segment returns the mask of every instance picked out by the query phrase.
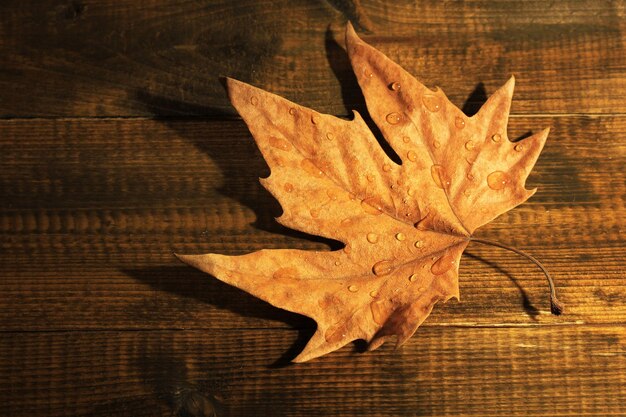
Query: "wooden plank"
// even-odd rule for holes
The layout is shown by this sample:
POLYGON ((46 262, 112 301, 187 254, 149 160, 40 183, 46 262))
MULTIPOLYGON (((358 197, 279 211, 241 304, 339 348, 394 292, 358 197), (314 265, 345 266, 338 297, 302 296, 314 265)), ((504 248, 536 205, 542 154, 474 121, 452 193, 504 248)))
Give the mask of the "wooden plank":
MULTIPOLYGON (((60 116, 198 115, 232 114, 218 76, 233 76, 330 114, 348 114, 351 108, 363 109, 362 99, 344 52, 334 38, 340 39, 346 19, 358 20, 345 1, 282 0, 261 2, 257 0, 185 2, 173 0, 122 1, 100 0, 59 2, 54 0, 3 0, 0 21, 0 115, 5 117, 60 116)), ((486 92, 491 93, 513 73, 519 78, 513 111, 517 113, 624 113, 626 109, 626 56, 624 7, 621 2, 572 0, 547 3, 541 0, 519 2, 486 0, 456 3, 433 1, 429 2, 362 0, 362 16, 368 16, 372 32, 363 37, 429 84, 439 84, 455 103, 462 106, 469 97, 471 110, 486 92)))
POLYGON ((623 326, 580 326, 529 328, 420 328, 419 335, 395 352, 392 345, 385 345, 376 352, 360 353, 352 346, 305 364, 284 366, 297 332, 283 330, 100 332, 3 333, 0 342, 0 414, 18 417, 36 415, 57 416, 160 416, 183 415, 208 415, 211 406, 219 410, 219 415, 240 416, 256 415, 289 416, 312 415, 375 415, 562 416, 624 415, 626 411, 626 331, 623 326))
MULTIPOLYGON (((177 262, 171 252, 189 253, 216 252, 235 254, 266 248, 286 247, 325 250, 337 244, 308 237, 278 226, 272 218, 280 214, 280 207, 256 180, 269 172, 241 121, 118 119, 110 120, 61 119, 0 121, 0 288, 0 327, 6 330, 220 328, 313 326, 311 322, 278 310, 177 262)), ((539 187, 539 192, 526 204, 502 216, 479 231, 480 236, 501 241, 536 254, 555 275, 568 314, 557 319, 547 313, 547 287, 538 270, 529 262, 499 249, 471 245, 463 259, 461 273, 462 301, 439 305, 425 325, 527 325, 577 323, 626 323, 626 307, 621 301, 626 293, 626 277, 623 269, 625 204, 626 116, 602 117, 514 117, 509 131, 513 138, 529 130, 552 125, 553 133, 528 184, 539 187)))

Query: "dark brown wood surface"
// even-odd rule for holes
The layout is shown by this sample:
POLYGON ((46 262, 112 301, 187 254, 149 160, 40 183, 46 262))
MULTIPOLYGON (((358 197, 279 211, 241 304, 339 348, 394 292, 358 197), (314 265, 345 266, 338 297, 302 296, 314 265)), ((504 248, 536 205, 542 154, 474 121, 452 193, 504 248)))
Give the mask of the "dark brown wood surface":
POLYGON ((170 416, 311 415, 524 415, 537 416, 626 415, 626 284, 624 227, 626 223, 626 7, 620 1, 480 1, 476 2, 288 1, 42 1, 4 1, 0 7, 0 364, 0 415, 170 416), (277 309, 178 262, 172 253, 218 252, 236 255, 263 248, 332 249, 335 243, 282 228, 274 220, 281 208, 256 180, 269 172, 245 125, 233 115, 218 77, 230 74, 322 111, 342 115, 365 106, 340 44, 343 25, 348 18, 360 22, 364 39, 385 52, 428 84, 439 84, 453 101, 470 113, 512 73, 518 78, 508 135, 514 138, 551 126, 552 133, 528 184, 540 188, 531 200, 477 231, 477 236, 500 241, 537 255, 554 275, 567 313, 557 318, 549 314, 546 283, 537 267, 507 251, 471 244, 463 257, 460 276, 461 300, 439 305, 406 346, 365 353, 359 343, 305 364, 288 365, 315 328, 312 320, 277 309))

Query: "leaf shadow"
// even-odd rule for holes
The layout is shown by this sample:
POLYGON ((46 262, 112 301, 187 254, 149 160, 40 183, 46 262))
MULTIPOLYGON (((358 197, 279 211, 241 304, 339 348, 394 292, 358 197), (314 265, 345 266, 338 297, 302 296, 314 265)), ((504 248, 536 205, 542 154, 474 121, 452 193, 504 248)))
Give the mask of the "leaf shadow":
POLYGON ((487 92, 484 83, 478 83, 465 101, 461 109, 464 114, 470 117, 476 114, 487 100, 488 98, 487 92))
MULTIPOLYGON (((270 170, 254 141, 248 135, 237 140, 214 135, 208 140, 203 136, 198 135, 197 130, 190 126, 190 121, 209 121, 215 117, 191 118, 168 118, 156 117, 154 120, 163 124, 177 133, 179 137, 187 141, 209 157, 219 168, 223 175, 224 183, 216 190, 221 194, 242 204, 254 212, 256 218, 252 225, 256 229, 293 238, 324 244, 332 250, 337 250, 345 246, 341 242, 309 234, 288 228, 276 222, 275 218, 282 214, 282 209, 279 203, 259 182, 259 177, 268 177, 270 170), (249 162, 244 164, 232 164, 233 157, 243 157, 249 162)), ((204 107, 182 102, 169 98, 159 97, 147 92, 137 91, 135 98, 143 103, 147 110, 158 117, 164 108, 175 114, 215 114, 219 121, 231 113, 220 111, 210 107, 204 107)), ((240 131, 248 131, 242 120, 240 131)), ((237 123, 234 119, 231 123, 237 123)))
POLYGON ((526 292, 510 272, 500 266, 496 263, 492 261, 486 259, 480 256, 473 254, 469 252, 465 252, 464 255, 469 258, 480 262, 493 269, 497 272, 505 276, 513 283, 520 293, 522 300, 522 306, 527 315, 533 320, 537 321, 537 316, 541 313, 531 302, 526 292))
MULTIPOLYGON (((147 284, 156 290, 166 292, 180 297, 184 300, 191 300, 222 309, 243 317, 277 321, 284 323, 293 329, 298 329, 298 336, 289 349, 269 367, 276 368, 289 365, 291 361, 304 347, 317 328, 315 321, 305 316, 277 308, 268 303, 201 271, 185 265, 179 266, 167 266, 139 269, 123 269, 122 272, 138 281, 147 284)), ((189 303, 181 302, 175 305, 182 307, 181 315, 184 320, 193 320, 196 325, 202 328, 202 323, 198 323, 189 311, 183 310, 189 303)))
POLYGON ((342 100, 345 109, 348 114, 354 110, 359 113, 370 130, 387 156, 397 164, 401 165, 402 161, 398 154, 393 149, 386 140, 378 127, 369 114, 364 96, 354 73, 346 51, 336 40, 333 31, 329 25, 325 35, 325 43, 326 55, 330 68, 337 79, 340 85, 342 100))

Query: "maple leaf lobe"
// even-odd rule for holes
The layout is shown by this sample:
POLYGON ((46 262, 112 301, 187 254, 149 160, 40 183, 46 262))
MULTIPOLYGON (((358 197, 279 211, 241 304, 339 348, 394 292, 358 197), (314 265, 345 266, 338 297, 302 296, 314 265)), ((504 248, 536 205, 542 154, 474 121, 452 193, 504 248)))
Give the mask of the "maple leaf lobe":
POLYGON ((312 317, 319 327, 301 354, 293 361, 300 362, 331 352, 358 338, 368 341, 372 351, 394 335, 401 346, 427 317, 436 302, 459 296, 458 275, 459 260, 474 230, 529 198, 534 192, 523 187, 547 137, 547 130, 514 145, 505 137, 514 82, 513 77, 491 97, 474 117, 467 117, 439 90, 431 91, 380 52, 363 42, 348 24, 345 40, 351 62, 365 97, 370 115, 403 163, 398 166, 385 153, 357 111, 351 121, 314 111, 234 79, 226 79, 230 99, 248 126, 271 170, 270 176, 260 181, 281 204, 284 213, 276 220, 287 227, 341 241, 346 246, 338 251, 264 250, 238 256, 217 255, 178 255, 183 261, 280 308, 312 317))

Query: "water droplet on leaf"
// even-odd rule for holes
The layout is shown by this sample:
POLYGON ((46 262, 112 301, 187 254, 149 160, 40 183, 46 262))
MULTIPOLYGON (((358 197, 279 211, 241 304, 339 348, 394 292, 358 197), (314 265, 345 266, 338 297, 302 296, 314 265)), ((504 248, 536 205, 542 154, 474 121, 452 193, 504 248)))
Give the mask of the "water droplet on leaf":
POLYGON ((445 254, 433 263, 431 267, 431 272, 435 275, 440 275, 448 271, 453 267, 455 263, 455 257, 451 254, 445 254))
POLYGON ((390 124, 394 125, 398 124, 401 121, 402 117, 399 113, 395 112, 391 112, 393 113, 389 113, 386 117, 386 121, 390 124))
POLYGON ((291 267, 286 267, 278 269, 274 272, 273 277, 273 278, 278 279, 293 279, 297 278, 298 273, 296 269, 291 267))
POLYGON ((399 82, 394 82, 390 84, 389 87, 392 91, 399 91, 401 88, 401 86, 399 82))
POLYGON ((372 270, 375 275, 380 276, 388 275, 393 270, 393 266, 391 262, 386 260, 385 260, 377 262, 373 265, 372 270))
POLYGON ((300 164, 303 170, 315 177, 320 178, 324 176, 323 172, 309 159, 303 159, 300 164))
POLYGON ((499 133, 495 133, 497 134, 492 135, 491 140, 496 143, 500 142, 501 140, 501 135, 499 133))
POLYGON ((495 190, 499 190, 505 187, 509 180, 507 174, 501 171, 495 171, 488 175, 487 180, 488 185, 491 189, 495 190))
POLYGON ((284 151, 288 151, 292 149, 292 145, 286 140, 275 136, 270 136, 269 139, 269 145, 273 147, 284 151))
POLYGON ((422 100, 425 107, 431 112, 437 112, 441 109, 440 99, 438 96, 431 94, 426 94, 422 96, 422 100))
POLYGON ((389 311, 385 306, 384 302, 380 301, 375 301, 370 304, 373 320, 380 325, 384 324, 387 318, 389 311))
POLYGON ((370 197, 362 201, 361 204, 362 209, 367 213, 376 216, 381 214, 383 209, 383 207, 380 201, 374 197, 370 197))
POLYGON ((465 121, 462 117, 458 116, 455 119, 455 126, 459 129, 463 129, 465 126, 465 121))
POLYGON ((431 168, 431 175, 437 187, 443 189, 451 184, 447 178, 444 169, 441 165, 433 165, 431 168))
POLYGON ((472 150, 475 148, 475 143, 473 141, 469 140, 470 141, 465 142, 465 147, 466 149, 471 151, 472 150))
POLYGON ((407 152, 407 157, 410 161, 415 162, 417 159, 417 155, 413 150, 407 152))
POLYGON ((366 237, 368 242, 374 244, 378 242, 378 235, 374 233, 368 233, 366 237))

